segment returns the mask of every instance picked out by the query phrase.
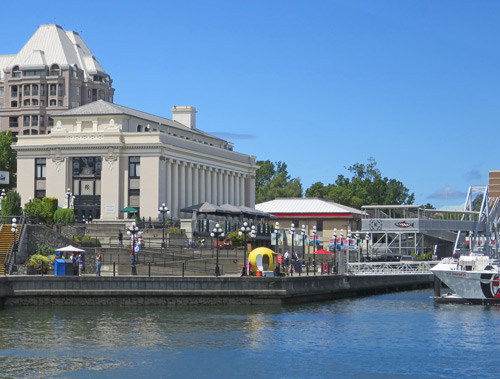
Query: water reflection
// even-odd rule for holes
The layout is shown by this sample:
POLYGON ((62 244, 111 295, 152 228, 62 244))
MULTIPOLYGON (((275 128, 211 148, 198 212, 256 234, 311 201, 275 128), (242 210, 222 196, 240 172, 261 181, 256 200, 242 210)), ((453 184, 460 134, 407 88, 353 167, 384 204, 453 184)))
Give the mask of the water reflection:
POLYGON ((51 307, 6 309, 0 312, 0 372, 3 377, 92 377, 98 370, 108 377, 204 377, 225 376, 252 377, 266 376, 270 367, 275 377, 348 377, 357 376, 454 377, 481 372, 483 376, 497 374, 493 367, 485 375, 483 370, 494 358, 494 336, 499 333, 499 307, 486 307, 434 305, 430 297, 431 291, 410 292, 295 306, 152 307, 51 307), (472 361, 462 359, 469 354, 475 355, 472 361))

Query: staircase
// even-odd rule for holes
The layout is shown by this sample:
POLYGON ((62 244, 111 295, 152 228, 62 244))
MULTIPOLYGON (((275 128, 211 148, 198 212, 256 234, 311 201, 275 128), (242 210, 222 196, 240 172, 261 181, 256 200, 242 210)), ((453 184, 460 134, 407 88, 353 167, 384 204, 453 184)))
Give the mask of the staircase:
POLYGON ((16 237, 11 229, 12 229, 11 224, 2 224, 0 231, 0 275, 5 275, 5 263, 6 263, 13 244, 14 243, 14 239, 19 237, 19 228, 16 237))

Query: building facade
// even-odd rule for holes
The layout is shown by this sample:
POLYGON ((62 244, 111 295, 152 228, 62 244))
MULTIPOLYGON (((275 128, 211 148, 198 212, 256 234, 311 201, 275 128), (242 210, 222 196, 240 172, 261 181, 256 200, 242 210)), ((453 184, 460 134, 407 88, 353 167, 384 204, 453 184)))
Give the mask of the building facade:
POLYGON ((93 55, 78 33, 71 31, 64 31, 60 26, 53 24, 41 25, 31 38, 16 55, 0 55, 0 122, 1 130, 11 130, 14 136, 21 135, 36 135, 49 133, 54 124, 51 115, 65 110, 81 106, 100 99, 113 102, 114 91, 111 79, 93 55))
POLYGON ((233 144, 196 129, 196 109, 192 107, 172 107, 173 120, 167 119, 104 101, 100 100, 89 104, 52 115, 55 125, 49 135, 20 135, 15 148, 18 158, 18 189, 24 205, 30 198, 57 197, 62 207, 74 207, 78 220, 114 220, 127 217, 120 210, 128 206, 138 209, 141 217, 158 219, 158 206, 164 202, 170 209, 173 217, 179 217, 179 209, 207 201, 216 204, 229 204, 254 208, 255 202, 255 173, 257 168, 255 157, 233 151, 233 144), (75 199, 65 197, 68 188, 75 199))

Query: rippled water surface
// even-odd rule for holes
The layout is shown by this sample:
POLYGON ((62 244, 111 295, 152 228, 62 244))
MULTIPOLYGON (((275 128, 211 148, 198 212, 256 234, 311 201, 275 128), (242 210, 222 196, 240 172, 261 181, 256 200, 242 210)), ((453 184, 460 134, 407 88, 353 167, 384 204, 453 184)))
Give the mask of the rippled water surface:
POLYGON ((147 378, 187 377, 194 378, 229 377, 319 378, 334 377, 416 378, 499 377, 497 338, 500 334, 500 307, 453 305, 434 305, 429 290, 424 290, 345 300, 290 306, 158 307, 53 307, 5 309, 0 311, 0 377, 12 378, 41 377, 74 378, 100 377, 115 378, 147 378))

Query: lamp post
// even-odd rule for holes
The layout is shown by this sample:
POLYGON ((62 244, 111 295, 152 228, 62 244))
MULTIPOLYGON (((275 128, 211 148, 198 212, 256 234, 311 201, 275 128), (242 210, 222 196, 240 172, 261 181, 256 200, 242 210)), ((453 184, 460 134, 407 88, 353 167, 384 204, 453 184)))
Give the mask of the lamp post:
POLYGON ((337 246, 337 230, 335 227, 333 231, 334 247, 334 253, 336 252, 337 246))
POLYGON ((132 275, 137 275, 136 266, 135 245, 136 238, 135 237, 139 232, 139 227, 137 226, 135 221, 133 222, 132 222, 131 226, 127 227, 127 235, 132 236, 132 249, 131 251, 132 275))
POLYGON ((349 262, 350 258, 350 252, 351 238, 352 238, 350 229, 348 229, 347 232, 347 262, 349 262))
POLYGON ((2 218, 3 216, 2 204, 4 197, 5 199, 6 195, 5 189, 2 189, 0 196, 0 210, 2 210, 2 218))
POLYGON ((362 253, 362 249, 359 244, 359 233, 360 232, 356 231, 355 236, 356 243, 356 247, 358 248, 359 253, 358 258, 358 262, 362 261, 361 260, 362 253))
POLYGON ((68 209, 72 207, 71 206, 72 200, 74 200, 75 196, 74 197, 69 187, 66 192, 65 196, 67 200, 67 207, 68 209))
POLYGON ((278 253, 278 249, 280 230, 279 222, 277 221, 275 224, 276 241, 276 245, 275 252, 278 253))
POLYGON ((18 221, 16 220, 18 219, 14 218, 12 219, 11 230, 14 234, 13 246, 14 260, 14 264, 16 261, 16 244, 17 240, 16 240, 18 228, 16 227, 18 226, 16 222, 18 221))
POLYGON ((302 225, 301 232, 302 239, 303 251, 303 260, 305 260, 305 244, 306 230, 305 225, 302 225))
POLYGON ((369 257, 369 243, 370 235, 371 234, 367 233, 365 234, 366 246, 367 257, 369 257))
POLYGON ((312 227, 313 245, 313 261, 314 271, 314 275, 316 275, 316 250, 315 252, 316 244, 316 235, 317 233, 316 226, 314 226, 312 227))
POLYGON ((242 234, 244 237, 244 241, 243 270, 242 276, 246 275, 246 263, 247 247, 248 249, 247 242, 247 238, 249 233, 251 233, 252 229, 253 228, 249 227, 248 223, 245 221, 238 234, 241 236, 242 234))
POLYGON ((213 239, 215 237, 217 242, 216 253, 216 260, 215 275, 216 277, 220 276, 219 261, 219 247, 220 249, 219 243, 219 239, 220 237, 224 237, 224 234, 222 229, 219 224, 218 222, 210 235, 213 239))
POLYGON ((165 247, 165 214, 170 214, 170 210, 168 208, 165 204, 166 203, 162 203, 157 212, 162 214, 162 243, 161 248, 164 249, 165 247))

